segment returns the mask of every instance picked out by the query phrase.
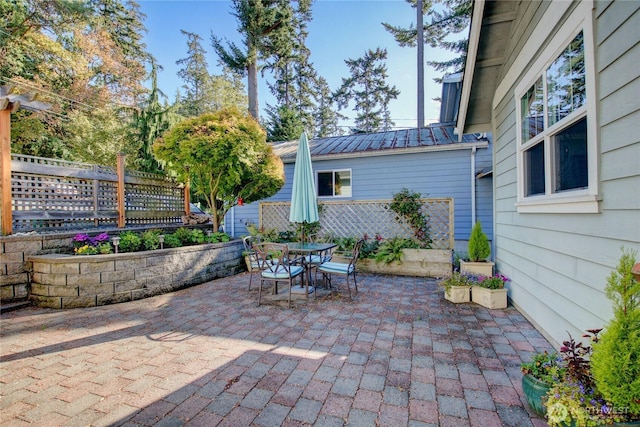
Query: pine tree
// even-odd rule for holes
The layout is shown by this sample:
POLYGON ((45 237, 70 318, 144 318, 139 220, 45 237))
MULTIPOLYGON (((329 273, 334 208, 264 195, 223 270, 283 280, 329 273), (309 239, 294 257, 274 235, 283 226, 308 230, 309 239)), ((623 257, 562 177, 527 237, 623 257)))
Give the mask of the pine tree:
POLYGON ((368 50, 362 58, 345 60, 352 77, 342 79, 342 86, 332 94, 340 109, 347 107, 352 99, 355 104, 353 110, 357 112, 355 120, 356 131, 369 133, 392 127, 394 123, 384 114, 390 101, 397 98, 400 92, 395 86, 390 87, 385 81, 388 76, 384 61, 387 57, 387 50, 378 48, 374 51, 368 50))
POLYGON ((282 54, 290 50, 290 43, 282 43, 290 38, 291 32, 291 9, 287 0, 232 0, 234 12, 232 13, 237 19, 239 24, 238 28, 243 37, 243 47, 211 34, 211 44, 222 62, 232 70, 248 77, 248 84, 249 112, 257 121, 259 117, 258 86, 258 72, 261 66, 259 63, 275 54, 282 54))
POLYGON ((211 90, 211 77, 208 71, 208 64, 206 60, 206 52, 202 46, 201 42, 202 38, 197 34, 183 30, 180 32, 187 37, 187 57, 177 60, 176 64, 182 66, 177 75, 182 79, 184 83, 182 87, 185 92, 184 97, 180 100, 181 106, 179 113, 186 117, 190 117, 197 116, 207 111, 207 99, 211 90))

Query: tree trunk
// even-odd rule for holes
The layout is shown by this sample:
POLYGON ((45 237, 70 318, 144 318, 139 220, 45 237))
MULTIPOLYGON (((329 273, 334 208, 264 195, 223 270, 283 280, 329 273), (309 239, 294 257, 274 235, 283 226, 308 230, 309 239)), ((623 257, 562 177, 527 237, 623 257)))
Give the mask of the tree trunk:
POLYGON ((259 114, 258 91, 258 84, 257 67, 257 63, 254 61, 247 65, 248 79, 248 85, 249 113, 259 122, 259 114))

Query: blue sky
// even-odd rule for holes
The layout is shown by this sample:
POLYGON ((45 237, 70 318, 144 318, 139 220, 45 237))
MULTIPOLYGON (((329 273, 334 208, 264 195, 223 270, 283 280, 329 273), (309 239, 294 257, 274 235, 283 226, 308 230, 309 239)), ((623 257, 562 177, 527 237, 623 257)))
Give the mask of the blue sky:
MULTIPOLYGON (((406 27, 416 22, 415 10, 403 0, 316 0, 313 6, 313 20, 309 25, 307 45, 311 51, 311 61, 316 69, 328 82, 331 89, 335 91, 350 74, 344 60, 362 57, 368 49, 386 48, 388 52, 387 65, 389 84, 397 87, 402 94, 389 105, 397 128, 416 127, 417 91, 417 50, 413 48, 402 48, 398 46, 392 36, 382 28, 381 22, 406 27)), ((173 101, 176 91, 182 84, 177 75, 178 68, 176 61, 187 56, 186 37, 180 33, 181 29, 201 35, 204 49, 208 52, 207 59, 212 74, 219 74, 218 59, 210 44, 211 33, 239 42, 236 19, 231 14, 231 2, 218 0, 139 0, 141 11, 146 15, 145 24, 148 32, 145 37, 147 48, 163 68, 159 76, 159 88, 173 101)), ((436 76, 434 69, 425 66, 425 122, 437 121, 440 105, 431 99, 441 95, 441 87, 431 80, 436 76)), ((269 104, 276 103, 266 87, 264 78, 260 78, 259 95, 261 111, 269 104)), ((451 54, 425 46, 425 60, 449 58, 451 54)), ((350 118, 355 117, 355 112, 347 108, 340 112, 350 118)), ((351 120, 342 124, 351 125, 351 120)))

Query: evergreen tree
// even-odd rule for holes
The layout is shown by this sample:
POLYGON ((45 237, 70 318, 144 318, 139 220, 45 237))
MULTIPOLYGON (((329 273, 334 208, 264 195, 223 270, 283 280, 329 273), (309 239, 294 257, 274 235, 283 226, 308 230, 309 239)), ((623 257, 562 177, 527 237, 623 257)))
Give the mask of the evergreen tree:
POLYGON ((151 88, 149 95, 139 108, 135 109, 133 113, 133 133, 132 137, 138 140, 138 150, 134 166, 138 170, 154 173, 158 173, 163 169, 162 165, 154 156, 152 150, 152 146, 155 140, 171 127, 180 121, 182 117, 174 111, 176 106, 161 105, 160 98, 164 96, 157 86, 157 71, 163 69, 152 60, 152 66, 150 74, 151 88))
POLYGON ((385 113, 391 100, 396 99, 401 92, 394 86, 389 86, 385 81, 388 76, 384 61, 387 57, 387 50, 378 48, 374 51, 368 50, 362 58, 345 60, 352 77, 342 79, 342 86, 332 94, 340 109, 347 107, 352 99, 356 105, 353 109, 356 113, 355 124, 357 132, 373 133, 383 129, 392 127, 394 124, 385 113))
POLYGON ((283 54, 291 49, 290 43, 283 43, 291 33, 291 9, 287 0, 232 0, 234 12, 231 13, 238 19, 238 30, 242 36, 244 48, 212 34, 211 39, 211 44, 222 62, 232 70, 248 77, 248 90, 249 112, 254 118, 259 119, 258 80, 259 62, 264 60, 275 54, 283 54))
MULTIPOLYGON (((432 47, 440 47, 453 52, 458 55, 454 58, 446 61, 427 61, 427 63, 442 74, 459 72, 463 70, 465 64, 468 41, 466 37, 460 40, 452 41, 446 38, 452 34, 458 34, 469 27, 473 4, 472 0, 438 0, 434 1, 426 0, 423 3, 423 12, 426 16, 424 24, 424 42, 432 47), (442 11, 438 11, 435 7, 436 4, 443 5, 442 11)), ((412 24, 407 28, 395 26, 386 23, 382 23, 385 29, 393 35, 399 46, 406 47, 415 47, 417 42, 417 28, 412 24)), ((406 0, 414 9, 418 6, 416 0, 406 0)), ((440 82, 443 80, 439 77, 435 81, 440 82)))
POLYGON ((305 129, 298 113, 287 106, 282 105, 276 109, 276 108, 271 107, 267 109, 267 140, 276 142, 281 141, 288 141, 298 139, 305 129))
POLYGON ((177 75, 182 79, 184 83, 182 87, 185 93, 184 97, 180 99, 180 108, 177 112, 186 117, 190 117, 197 116, 207 111, 207 100, 211 91, 212 82, 208 70, 208 64, 206 60, 206 52, 203 48, 200 42, 203 39, 198 35, 181 29, 181 33, 187 37, 187 57, 176 61, 176 64, 182 66, 177 75))
POLYGON ((323 77, 319 77, 313 80, 316 106, 314 113, 314 137, 326 137, 342 135, 342 130, 338 125, 339 119, 345 119, 346 117, 338 113, 334 107, 334 102, 331 91, 327 82, 323 77))

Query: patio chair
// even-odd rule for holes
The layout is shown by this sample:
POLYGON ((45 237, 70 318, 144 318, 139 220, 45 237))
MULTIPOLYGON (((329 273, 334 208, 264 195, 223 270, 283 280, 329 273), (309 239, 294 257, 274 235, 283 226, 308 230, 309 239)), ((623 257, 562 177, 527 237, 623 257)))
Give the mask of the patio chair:
POLYGON ((288 307, 291 308, 291 299, 293 283, 299 275, 301 279, 301 288, 305 291, 308 298, 308 287, 304 286, 304 274, 305 268, 302 264, 302 260, 298 258, 290 259, 289 254, 288 246, 284 244, 266 242, 264 243, 259 243, 253 246, 259 261, 260 274, 261 280, 259 289, 258 306, 260 305, 262 291, 265 283, 273 283, 273 293, 278 295, 278 282, 287 282, 289 292, 288 299, 288 307))
POLYGON ((355 287, 355 292, 358 293, 356 274, 356 265, 364 240, 365 239, 360 239, 354 246, 348 263, 335 262, 331 261, 322 263, 317 267, 316 272, 322 272, 323 282, 328 283, 327 287, 331 287, 331 279, 333 275, 340 275, 345 276, 350 300, 352 296, 350 288, 349 276, 352 276, 355 287))
POLYGON ((254 248, 254 245, 261 242, 260 238, 256 236, 248 236, 243 238, 244 252, 245 256, 248 260, 247 265, 248 270, 250 273, 250 277, 248 290, 251 290, 252 279, 254 274, 254 272, 261 271, 260 264, 258 257, 254 248))

